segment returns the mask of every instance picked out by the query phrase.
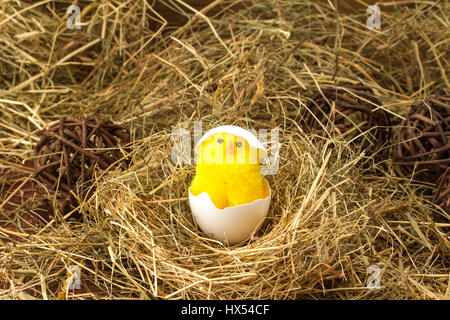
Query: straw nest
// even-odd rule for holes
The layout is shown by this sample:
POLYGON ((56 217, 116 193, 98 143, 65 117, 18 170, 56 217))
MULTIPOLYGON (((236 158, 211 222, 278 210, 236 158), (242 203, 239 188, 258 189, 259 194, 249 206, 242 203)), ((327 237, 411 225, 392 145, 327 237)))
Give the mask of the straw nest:
MULTIPOLYGON (((445 93, 449 86, 445 71, 449 32, 442 24, 447 23, 445 4, 385 5, 381 31, 368 30, 365 9, 335 8, 332 2, 287 1, 242 1, 240 11, 229 10, 232 1, 216 1, 201 12, 180 0, 167 2, 187 18, 186 26, 172 30, 158 12, 144 2, 102 3, 78 2, 83 9, 81 30, 66 30, 65 20, 55 21, 55 13, 64 16, 65 9, 41 3, 23 9, 15 1, 1 5, 0 39, 7 47, 0 52, 1 68, 0 114, 1 180, 0 217, 0 298, 152 299, 319 299, 324 298, 347 299, 385 298, 402 299, 444 299, 449 297, 449 214, 433 203, 432 189, 437 186, 400 175, 391 158, 374 159, 370 147, 358 148, 352 140, 356 135, 339 135, 329 122, 326 135, 303 131, 304 116, 315 91, 342 82, 367 86, 374 98, 372 106, 389 114, 392 124, 401 123, 411 106, 432 95, 445 93), (279 171, 267 177, 273 192, 270 212, 261 229, 245 242, 229 247, 206 237, 194 223, 187 200, 187 190, 196 169, 189 163, 173 164, 171 132, 179 128, 194 134, 194 121, 202 121, 203 131, 226 123, 254 129, 279 129, 279 171), (113 166, 94 173, 92 196, 83 200, 75 191, 70 194, 79 200, 79 207, 64 215, 57 207, 44 208, 36 189, 43 186, 32 179, 33 148, 39 140, 39 133, 57 119, 82 115, 113 121, 130 129, 132 150, 117 150, 131 162, 126 170, 113 166), (80 266, 82 289, 68 290, 66 269, 70 265, 80 266), (381 288, 368 288, 374 265, 381 270, 381 288), (77 211, 83 213, 83 222, 68 219, 77 211), (50 219, 42 210, 53 210, 50 219)), ((355 137, 376 143, 369 127, 355 137)), ((352 118, 359 131, 366 127, 352 118)), ((383 147, 392 148, 393 141, 383 147)))

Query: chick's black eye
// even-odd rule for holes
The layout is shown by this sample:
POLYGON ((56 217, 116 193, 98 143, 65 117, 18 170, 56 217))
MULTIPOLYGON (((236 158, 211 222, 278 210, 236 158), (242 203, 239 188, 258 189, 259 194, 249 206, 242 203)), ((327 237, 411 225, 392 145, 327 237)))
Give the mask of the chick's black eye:
POLYGON ((240 141, 236 143, 237 148, 238 147, 241 147, 242 145, 242 141, 241 143, 240 141))
POLYGON ((219 144, 223 143, 223 139, 222 138, 218 138, 217 141, 219 144))

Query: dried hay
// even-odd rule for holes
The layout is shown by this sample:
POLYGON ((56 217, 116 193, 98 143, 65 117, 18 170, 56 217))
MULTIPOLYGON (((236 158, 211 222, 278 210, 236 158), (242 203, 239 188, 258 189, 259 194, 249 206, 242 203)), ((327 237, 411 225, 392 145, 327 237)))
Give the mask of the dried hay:
POLYGON ((389 157, 377 163, 371 155, 351 144, 352 136, 337 135, 331 125, 326 136, 305 133, 300 124, 313 91, 337 82, 361 83, 372 88, 382 107, 399 123, 413 103, 450 88, 445 71, 448 66, 448 3, 407 5, 390 3, 396 9, 384 14, 381 31, 367 29, 365 11, 342 13, 334 8, 335 2, 291 1, 243 1, 246 7, 237 12, 226 11, 232 1, 216 1, 200 13, 180 0, 168 2, 190 18, 186 25, 170 33, 163 18, 146 2, 78 3, 82 8, 82 30, 67 30, 61 13, 66 9, 45 1, 31 5, 24 2, 2 2, 0 9, 0 62, 0 138, 2 174, 0 209, 0 298, 134 299, 138 298, 195 299, 449 299, 450 215, 432 204, 432 186, 399 176, 389 157), (187 201, 187 189, 195 171, 192 165, 175 165, 170 159, 172 144, 170 134, 176 127, 193 131, 193 122, 202 120, 203 130, 222 124, 233 124, 248 128, 280 129, 280 167, 278 173, 268 177, 274 195, 269 215, 261 229, 247 242, 229 248, 205 237, 193 222, 187 201), (95 194, 78 208, 85 214, 82 222, 65 221, 58 211, 51 220, 28 223, 25 214, 37 215, 42 200, 36 194, 15 205, 10 203, 30 181, 30 170, 21 162, 32 159, 32 146, 39 140, 38 131, 62 116, 95 115, 129 126, 132 132, 133 150, 131 166, 127 171, 107 170, 97 175, 95 194), (67 265, 78 265, 82 270, 82 290, 70 291, 65 284, 67 265), (381 268, 381 289, 366 288, 371 264, 381 268), (206 17, 203 13, 220 4, 218 15, 206 17))

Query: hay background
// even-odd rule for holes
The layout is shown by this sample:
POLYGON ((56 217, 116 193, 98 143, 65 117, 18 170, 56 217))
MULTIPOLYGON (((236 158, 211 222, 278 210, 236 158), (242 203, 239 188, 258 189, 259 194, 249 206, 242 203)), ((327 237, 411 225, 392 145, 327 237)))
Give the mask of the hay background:
POLYGON ((449 215, 432 204, 431 184, 422 184, 399 175, 390 158, 376 164, 371 156, 351 145, 352 136, 341 136, 330 126, 328 136, 306 135, 302 128, 303 115, 315 89, 338 81, 361 82, 373 88, 375 96, 398 123, 412 104, 450 89, 448 78, 449 27, 447 1, 432 4, 380 4, 383 13, 381 31, 367 29, 365 8, 340 5, 338 12, 328 2, 292 1, 241 1, 240 11, 229 11, 231 1, 216 1, 204 10, 208 18, 179 0, 166 2, 189 21, 181 29, 170 26, 149 3, 132 1, 99 3, 78 1, 82 10, 82 30, 66 30, 65 2, 2 2, 0 6, 0 167, 2 171, 0 207, 0 297, 18 299, 42 298, 111 299, 161 298, 278 299, 446 299, 450 297, 449 251, 449 215), (274 195, 268 220, 249 243, 229 248, 203 237, 192 221, 187 200, 187 188, 195 171, 192 165, 176 166, 170 160, 172 129, 184 128, 193 133, 193 121, 202 121, 203 130, 225 123, 258 129, 280 128, 280 168, 278 174, 268 177, 274 195), (45 220, 42 196, 32 192, 38 187, 30 175, 29 163, 39 131, 61 116, 96 116, 130 126, 133 137, 133 165, 125 172, 112 169, 98 174, 96 194, 80 206, 85 217, 82 223, 62 219, 61 213, 50 211, 56 217, 45 220), (82 267, 82 290, 70 292, 64 287, 65 268, 72 263, 82 267), (372 264, 382 267, 382 290, 367 290, 367 267, 372 264))

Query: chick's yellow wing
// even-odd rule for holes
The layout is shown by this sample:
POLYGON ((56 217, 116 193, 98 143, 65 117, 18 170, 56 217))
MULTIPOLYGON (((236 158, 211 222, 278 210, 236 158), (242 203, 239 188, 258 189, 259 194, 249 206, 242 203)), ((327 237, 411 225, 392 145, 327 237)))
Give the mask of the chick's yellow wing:
POLYGON ((259 166, 246 165, 239 169, 237 175, 235 171, 232 176, 228 181, 226 186, 227 188, 227 202, 229 206, 235 206, 247 203, 250 203, 254 201, 265 197, 263 185, 263 180, 261 176, 259 166))
POLYGON ((215 206, 220 209, 223 209, 228 206, 226 188, 224 184, 218 181, 213 174, 209 175, 204 173, 205 174, 197 174, 194 178, 191 185, 191 193, 196 196, 203 192, 206 192, 215 206))

